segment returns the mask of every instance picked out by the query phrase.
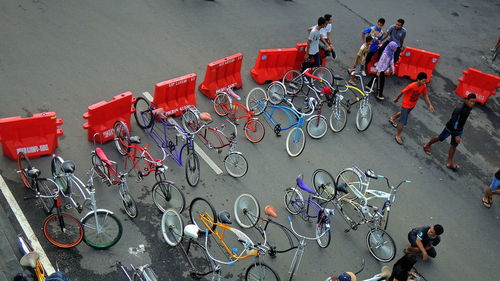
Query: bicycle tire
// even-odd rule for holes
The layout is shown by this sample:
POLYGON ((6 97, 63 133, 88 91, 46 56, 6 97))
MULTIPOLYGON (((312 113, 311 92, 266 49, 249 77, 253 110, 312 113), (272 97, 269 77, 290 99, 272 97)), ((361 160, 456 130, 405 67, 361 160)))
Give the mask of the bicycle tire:
POLYGON ((83 240, 88 246, 98 249, 106 249, 111 247, 117 243, 120 239, 122 235, 123 230, 122 225, 116 216, 107 211, 99 210, 94 212, 87 216, 82 220, 82 224, 85 228, 83 240), (100 227, 106 230, 106 235, 103 234, 103 232, 98 232, 95 223, 96 217, 99 222, 100 227), (109 230, 113 230, 110 233, 109 230))
POLYGON ((149 102, 145 98, 141 97, 137 97, 135 102, 134 104, 135 112, 134 110, 134 115, 136 122, 140 128, 145 129, 149 128, 153 125, 154 118, 151 106, 149 102))
POLYGON ((190 271, 190 276, 194 279, 200 279, 214 271, 214 267, 212 259, 211 260, 206 251, 205 247, 195 240, 190 240, 190 247, 188 253, 188 258, 193 261, 197 261, 192 264, 193 267, 190 271))
POLYGON ((323 137, 326 134, 328 127, 327 123, 325 119, 322 115, 316 115, 311 117, 308 121, 306 125, 306 130, 309 136, 314 139, 319 139, 323 137))
POLYGON ((387 230, 389 219, 390 210, 387 210, 386 206, 384 209, 383 207, 382 214, 383 214, 380 222, 381 224, 381 229, 385 230, 383 231, 387 230))
POLYGON ((234 211, 235 219, 240 227, 248 229, 254 227, 257 223, 260 217, 260 207, 258 202, 256 198, 252 195, 248 193, 244 193, 239 195, 235 201, 233 211, 234 211))
POLYGON ((213 104, 215 112, 220 116, 225 116, 229 114, 232 109, 231 100, 231 99, 227 93, 221 93, 217 94, 213 101, 213 104))
POLYGON ((248 169, 248 163, 245 157, 240 153, 234 152, 230 152, 224 159, 224 166, 229 175, 233 177, 238 178, 242 177, 247 173, 248 169))
POLYGON ((153 200, 157 208, 162 212, 164 212, 168 209, 173 209, 180 213, 182 213, 185 207, 185 196, 183 192, 173 183, 169 181, 160 181, 155 183, 152 190, 152 194, 153 200))
POLYGON ((321 248, 327 248, 329 245, 331 241, 331 229, 327 231, 326 224, 322 223, 316 223, 316 228, 315 226, 316 234, 317 238, 316 241, 321 248))
POLYGON ((265 133, 265 129, 263 125, 259 120, 254 119, 250 119, 245 123, 244 127, 245 135, 248 140, 253 143, 257 143, 261 141, 264 137, 265 133))
POLYGON ((28 156, 23 152, 19 152, 18 155, 17 161, 19 174, 23 183, 26 188, 32 188, 31 182, 32 184, 32 182, 29 176, 28 175, 28 171, 32 169, 33 167, 28 156))
POLYGON ((199 118, 192 110, 188 109, 183 113, 182 118, 182 124, 185 131, 189 133, 194 133, 201 127, 199 118))
POLYGON ((246 106, 248 110, 252 112, 256 115, 258 116, 259 115, 265 110, 267 103, 268 98, 266 92, 262 88, 258 87, 251 89, 246 98, 246 106))
POLYGON ((127 215, 132 219, 136 218, 138 214, 138 209, 135 201, 128 191, 124 191, 123 193, 122 191, 122 204, 124 208, 127 215))
POLYGON ((50 214, 53 208, 54 202, 54 197, 56 192, 58 191, 59 187, 55 182, 49 179, 37 179, 38 191, 39 192, 41 196, 36 199, 37 203, 42 206, 42 208, 47 215, 50 214))
POLYGON ((341 131, 345 128, 347 121, 347 112, 343 105, 337 105, 339 106, 335 106, 332 108, 332 112, 329 119, 330 128, 333 132, 337 133, 341 131))
POLYGON ((302 194, 295 189, 291 188, 285 189, 284 202, 285 207, 290 214, 295 215, 299 214, 299 213, 303 212, 305 205, 304 200, 302 194))
POLYGON ((304 83, 303 78, 304 80, 302 73, 297 70, 293 69, 288 71, 283 75, 282 82, 285 87, 286 93, 289 95, 294 96, 298 94, 302 89, 304 83))
POLYGON ((358 174, 351 169, 352 168, 347 168, 340 172, 337 176, 336 180, 336 184, 337 188, 340 185, 344 185, 348 192, 347 196, 345 197, 348 199, 353 200, 357 198, 356 194, 352 192, 349 186, 351 186, 356 189, 360 192, 362 192, 362 188, 361 183, 362 181, 358 174))
POLYGON ((172 209, 167 209, 163 214, 161 221, 161 227, 163 236, 166 242, 171 246, 175 246, 179 244, 182 240, 183 234, 183 222, 178 212, 172 209))
POLYGON ((130 144, 131 146, 130 137, 130 133, 128 128, 126 124, 122 121, 116 121, 113 128, 114 128, 114 142, 117 150, 121 155, 125 156, 130 150, 130 144))
POLYGON ((266 93, 269 100, 272 104, 276 105, 282 102, 285 96, 286 92, 285 86, 280 82, 278 81, 272 81, 267 88, 266 93))
POLYGON ((200 162, 196 152, 192 151, 188 156, 185 165, 185 173, 186 179, 189 185, 193 187, 197 186, 199 182, 200 178, 200 162))
POLYGON ((365 103, 361 102, 356 115, 356 127, 360 132, 363 131, 367 130, 370 125, 372 121, 373 113, 371 106, 369 103, 363 104, 365 103))
POLYGON ((51 172, 53 180, 60 186, 63 193, 66 193, 68 189, 69 181, 68 177, 66 177, 63 171, 62 172, 61 166, 65 160, 61 157, 56 155, 54 155, 51 161, 51 172))
POLYGON ((95 152, 96 151, 92 151, 91 154, 91 159, 92 165, 94 169, 99 177, 100 178, 105 181, 105 182, 108 186, 112 184, 111 183, 107 175, 108 175, 108 168, 100 158, 95 152))
POLYGON ((254 263, 249 266, 246 271, 245 276, 245 280, 248 281, 263 281, 261 280, 270 281, 274 280, 276 281, 280 281, 280 279, 278 275, 271 267, 266 264, 259 262, 258 263, 254 263))
POLYGON ((305 135, 302 129, 303 128, 295 127, 288 133, 286 143, 286 148, 288 155, 292 157, 296 157, 300 155, 304 149, 306 141, 305 135))
POLYGON ((208 214, 213 221, 212 225, 210 228, 212 232, 216 229, 217 215, 213 206, 206 199, 199 197, 192 200, 190 205, 189 212, 191 222, 200 228, 200 232, 204 232, 208 229, 206 225, 199 220, 199 215, 204 214, 208 214))
POLYGON ((52 244, 58 247, 63 248, 69 248, 73 247, 77 245, 82 241, 84 234, 84 230, 82 225, 77 219, 70 215, 65 213, 60 213, 56 214, 53 214, 47 217, 44 222, 43 227, 44 235, 47 240, 52 244))
POLYGON ((313 172, 312 179, 313 185, 317 194, 322 198, 330 201, 334 199, 337 195, 336 182, 331 174, 327 171, 323 169, 318 169, 313 172))
MULTIPOLYGON (((333 75, 331 71, 326 67, 320 66, 318 67, 317 67, 313 70, 312 75, 319 77, 326 81, 331 85, 333 85, 333 75)), ((312 85, 315 90, 319 92, 323 91, 323 87, 328 86, 328 84, 324 83, 317 79, 312 79, 312 85)))
POLYGON ((372 229, 367 233, 366 240, 367 246, 371 255, 376 259, 381 262, 387 263, 393 260, 396 254, 396 246, 391 236, 385 231, 381 229, 372 229), (384 254, 383 256, 380 254, 384 254))

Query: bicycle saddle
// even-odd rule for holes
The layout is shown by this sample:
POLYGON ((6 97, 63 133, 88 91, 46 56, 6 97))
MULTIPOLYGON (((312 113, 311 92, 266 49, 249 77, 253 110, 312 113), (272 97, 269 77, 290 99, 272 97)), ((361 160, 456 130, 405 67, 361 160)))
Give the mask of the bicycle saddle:
POLYGON ((36 178, 41 174, 40 170, 36 169, 37 168, 33 168, 29 170, 28 171, 28 176, 32 178, 36 178))
POLYGON ((211 122, 212 120, 211 115, 209 113, 205 112, 201 112, 199 115, 200 119, 206 122, 211 122))
POLYGON ((223 211, 218 214, 218 220, 223 223, 226 224, 232 224, 232 221, 230 219, 230 215, 227 211, 223 211))
POLYGON ((346 194, 348 193, 347 187, 347 184, 345 183, 340 183, 342 184, 338 184, 336 187, 337 190, 343 193, 347 193, 346 194))
POLYGON ((131 138, 130 136, 130 141, 131 143, 140 144, 141 142, 141 140, 139 136, 132 136, 131 138))
POLYGON ((72 161, 64 161, 61 166, 61 170, 65 173, 74 173, 74 172, 76 168, 75 163, 72 161))
POLYGON ((276 218, 278 217, 278 215, 276 211, 275 207, 274 207, 270 205, 269 205, 264 208, 264 212, 266 215, 271 217, 276 218))
POLYGON ((296 182, 298 187, 307 192, 312 194, 316 194, 316 192, 312 189, 303 181, 301 176, 299 176, 298 178, 297 176, 296 182))
POLYGON ((189 224, 184 227, 184 234, 188 237, 193 239, 197 239, 198 238, 198 234, 200 230, 199 227, 194 224, 189 224))
POLYGON ((374 170, 368 169, 369 170, 365 171, 365 175, 368 177, 375 179, 377 179, 377 177, 373 171, 374 170))
POLYGON ((342 77, 338 75, 333 75, 333 79, 336 80, 344 80, 343 77, 342 77))

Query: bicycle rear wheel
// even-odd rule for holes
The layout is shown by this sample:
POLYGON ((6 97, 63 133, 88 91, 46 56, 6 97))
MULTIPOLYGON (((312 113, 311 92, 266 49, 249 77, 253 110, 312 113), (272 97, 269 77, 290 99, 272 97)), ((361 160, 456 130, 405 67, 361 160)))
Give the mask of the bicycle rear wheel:
POLYGON ((127 155, 130 149, 131 142, 130 141, 130 134, 126 124, 122 121, 117 121, 114 125, 114 140, 117 151, 122 155, 127 155))
POLYGON ((134 105, 135 110, 134 115, 136 122, 140 128, 144 129, 149 128, 152 126, 154 117, 153 114, 152 109, 149 102, 144 98, 142 97, 138 97, 135 102, 134 105))
POLYGON ((318 169, 313 172, 312 180, 315 190, 320 197, 329 201, 335 198, 337 193, 337 190, 335 185, 335 181, 331 174, 327 171, 322 169, 318 169))
POLYGON ((189 210, 190 219, 193 224, 197 225, 201 232, 205 232, 206 230, 210 229, 214 231, 216 227, 215 223, 217 222, 217 218, 216 213, 214 208, 205 198, 197 197, 191 202, 189 210), (205 219, 209 221, 207 226, 204 222, 205 219), (204 217, 203 221, 200 218, 200 216, 204 217))
POLYGON ((91 159, 92 165, 97 174, 108 186, 112 184, 111 183, 107 175, 108 175, 108 168, 104 163, 97 155, 94 151, 91 154, 91 159))
POLYGON ((193 150, 188 156, 185 165, 185 173, 188 184, 193 187, 197 185, 200 179, 200 164, 199 159, 197 155, 193 150))
POLYGON ((261 141, 264 137, 265 133, 265 130, 263 124, 258 120, 254 119, 250 119, 245 123, 244 127, 245 135, 248 140, 253 143, 257 143, 261 141))
POLYGON ((32 166, 28 156, 23 152, 19 152, 17 161, 19 174, 21 179, 23 183, 26 188, 32 188, 31 184, 31 180, 29 176, 28 175, 28 171, 32 169, 32 166))
POLYGON ((169 209, 165 211, 162 217, 161 223, 162 233, 165 240, 170 246, 175 246, 179 244, 182 240, 183 232, 183 224, 182 220, 180 216, 174 209, 169 209))
POLYGON ((77 245, 82 241, 84 233, 83 226, 77 219, 72 216, 68 214, 62 213, 54 214, 46 218, 43 225, 44 235, 49 242, 54 245, 61 248, 69 248, 73 247, 77 245))
POLYGON ((136 218, 138 214, 138 211, 136 203, 134 199, 130 194, 128 191, 122 191, 122 195, 121 193, 122 199, 122 203, 126 213, 131 219, 136 218))
POLYGON ((232 108, 230 96, 226 93, 220 93, 218 94, 217 94, 213 101, 213 103, 214 109, 219 116, 225 116, 231 113, 232 108))
POLYGON ((321 248, 326 248, 329 246, 331 239, 331 231, 327 227, 325 223, 316 223, 316 228, 315 226, 316 233, 316 237, 320 237, 316 239, 316 240, 318 244, 321 248))
POLYGON ((282 82, 285 87, 287 95, 288 94, 294 96, 298 94, 301 90, 303 86, 304 83, 303 78, 304 80, 302 73, 297 70, 293 69, 288 71, 283 75, 282 82))
POLYGON ((360 131, 365 131, 370 125, 372 120, 373 114, 373 112, 370 104, 364 101, 360 101, 360 105, 356 115, 356 128, 360 131))
POLYGON ((284 204, 288 212, 292 214, 292 215, 296 215, 304 211, 305 205, 305 203, 302 194, 295 189, 289 188, 285 190, 284 200, 284 204))
POLYGON ((51 172, 53 180, 60 186, 63 193, 66 193, 68 189, 69 184, 69 178, 65 176, 65 173, 63 172, 61 167, 64 161, 61 156, 56 156, 54 155, 51 162, 51 172))
POLYGON ((182 118, 182 124, 185 131, 189 133, 194 133, 201 127, 199 118, 192 110, 188 109, 183 113, 182 118))
POLYGON ((180 213, 184 210, 185 206, 185 197, 182 191, 176 186, 172 182, 166 181, 159 181, 153 186, 152 193, 153 200, 156 206, 160 211, 164 212, 168 209, 173 209, 180 213))
POLYGON ((248 110, 252 112, 256 115, 260 115, 265 109, 267 104, 267 100, 268 100, 266 92, 261 88, 260 87, 256 87, 249 92, 246 99, 246 106, 248 110))
POLYGON ((289 133, 287 136, 286 145, 286 149, 288 154, 292 157, 296 157, 301 154, 304 149, 306 141, 304 132, 303 132, 302 128, 296 127, 294 127, 289 133))
POLYGON ((346 109, 342 106, 341 105, 337 105, 332 108, 332 112, 330 116, 330 127, 333 132, 337 133, 341 131, 345 128, 347 120, 347 113, 346 109))
POLYGON ((105 249, 110 247, 116 244, 120 239, 123 231, 122 226, 120 222, 114 215, 107 211, 97 210, 99 211, 94 212, 87 216, 82 220, 82 224, 85 228, 83 240, 86 244, 94 248, 101 249, 105 249))
POLYGON ((309 136, 314 139, 319 139, 323 137, 326 134, 328 127, 327 123, 325 119, 322 115, 316 115, 312 117, 311 118, 307 123, 306 128, 306 130, 309 136))
POLYGON ((381 229, 371 229, 367 234, 366 238, 366 242, 369 250, 372 256, 376 259, 382 262, 389 262, 393 260, 396 254, 396 246, 391 236, 385 231, 381 229))
POLYGON ((354 172, 351 168, 347 168, 340 172, 337 177, 336 180, 337 187, 341 186, 345 188, 348 192, 346 198, 352 200, 358 197, 357 196, 353 191, 352 191, 350 187, 354 188, 360 192, 362 192, 362 183, 361 179, 356 172, 354 172))
MULTIPOLYGON (((331 85, 333 85, 333 75, 331 71, 327 68, 322 66, 319 66, 313 70, 312 75, 319 77, 326 81, 331 85)), ((324 87, 329 85, 316 79, 312 79, 312 83, 313 87, 316 91, 321 92, 323 88, 324 87)))
POLYGON ((284 86, 281 82, 276 81, 272 82, 271 82, 267 89, 267 96, 269 97, 269 101, 273 104, 276 105, 282 102, 286 93, 286 90, 284 86))
POLYGON ((246 228, 251 228, 256 225, 260 217, 260 207, 258 202, 253 195, 246 193, 242 193, 244 194, 239 195, 235 201, 234 206, 234 212, 235 218, 237 222, 241 227, 246 228))
POLYGON ((50 214, 54 204, 54 196, 56 192, 57 194, 58 188, 59 188, 55 182, 49 179, 37 179, 38 190, 40 197, 36 198, 37 204, 38 205, 40 205, 46 214, 50 214))
POLYGON ((277 273, 269 266, 263 263, 258 262, 260 263, 255 263, 249 266, 246 271, 245 278, 246 281, 271 281, 273 280, 280 281, 280 279, 277 273))
POLYGON ((205 247, 195 240, 190 240, 189 250, 187 253, 189 260, 193 261, 192 267, 190 271, 190 276, 194 279, 200 279, 209 274, 213 272, 214 265, 212 261, 209 257, 206 251, 205 247))
POLYGON ((224 164, 225 168, 229 175, 233 177, 238 178, 243 176, 247 173, 248 169, 248 163, 245 157, 240 153, 235 152, 231 152, 226 156, 224 160, 224 164))

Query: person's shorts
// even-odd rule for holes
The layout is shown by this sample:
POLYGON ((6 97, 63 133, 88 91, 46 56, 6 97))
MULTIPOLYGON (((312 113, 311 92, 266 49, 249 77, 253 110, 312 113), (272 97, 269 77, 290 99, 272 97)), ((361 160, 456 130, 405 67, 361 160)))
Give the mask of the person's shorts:
POLYGON ((327 50, 329 46, 327 46, 327 45, 323 43, 324 42, 320 40, 319 42, 319 46, 323 51, 324 49, 325 56, 329 56, 332 55, 332 56, 335 60, 336 56, 335 51, 329 51, 327 50))
MULTIPOLYGON (((411 231, 408 234, 408 240, 412 248, 418 248, 417 244, 416 243, 416 239, 418 239, 416 233, 415 233, 411 231)), ((426 250, 428 255, 433 258, 435 258, 437 255, 437 251, 436 253, 435 247, 431 247, 430 249, 426 250)))
POLYGON ((398 118, 398 123, 404 126, 408 125, 407 124, 408 119, 409 115, 413 108, 407 108, 401 107, 401 114, 399 120, 398 118))
POLYGON ((457 134, 453 134, 445 127, 439 136, 439 141, 443 141, 444 140, 451 135, 451 139, 450 144, 453 146, 458 146, 458 142, 456 141, 456 137, 460 137, 462 134, 462 132, 461 132, 457 134))
POLYGON ((491 185, 490 184, 490 188, 493 192, 493 190, 496 190, 500 188, 500 180, 495 177, 495 175, 493 175, 493 179, 491 185))
POLYGON ((360 74, 364 69, 364 65, 356 65, 355 72, 356 70, 356 73, 360 74))

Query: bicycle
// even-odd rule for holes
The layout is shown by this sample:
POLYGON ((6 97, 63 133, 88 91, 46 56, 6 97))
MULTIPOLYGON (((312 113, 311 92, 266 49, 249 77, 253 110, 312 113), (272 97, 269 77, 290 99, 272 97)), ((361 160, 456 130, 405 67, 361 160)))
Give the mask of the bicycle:
POLYGON ((264 126, 262 124, 255 116, 255 114, 251 111, 243 104, 239 103, 240 97, 233 90, 230 86, 227 90, 220 92, 219 91, 213 101, 215 112, 220 116, 229 116, 232 121, 236 123, 237 120, 241 119, 245 119, 245 123, 244 128, 245 135, 248 140, 253 143, 258 143, 264 138, 265 132, 264 126), (231 97, 235 98, 236 102, 233 102, 231 97), (241 112, 240 116, 237 112, 241 112))
POLYGON ((321 66, 314 68, 308 68, 301 72, 297 70, 292 69, 286 72, 283 77, 281 82, 285 87, 287 94, 294 96, 298 94, 302 89, 305 84, 308 88, 316 92, 320 92, 323 88, 323 82, 333 83, 335 77, 332 72, 328 68, 321 66), (310 80, 311 76, 319 77, 319 79, 314 79, 310 80))
POLYGON ((39 253, 34 250, 31 244, 27 238, 23 234, 19 234, 17 240, 18 246, 20 250, 23 255, 20 261, 21 266, 28 267, 32 268, 35 275, 36 281, 44 281, 47 276, 45 269, 39 258, 39 253))
POLYGON ((200 177, 200 161, 194 149, 194 144, 193 135, 187 132, 181 127, 168 121, 168 119, 160 112, 162 109, 154 104, 150 104, 147 100, 142 97, 138 97, 134 105, 135 110, 134 114, 137 124, 144 129, 160 148, 181 167, 185 165, 185 175, 189 185, 194 187, 198 184, 200 177), (167 133, 172 130, 176 131, 175 139, 167 133), (184 164, 182 154, 186 151, 186 160, 184 164), (179 137, 182 138, 183 143, 179 144, 179 137))
POLYGON ((148 264, 142 266, 136 267, 135 267, 131 264, 130 263, 130 267, 133 273, 132 274, 132 278, 129 274, 127 268, 123 266, 121 262, 117 262, 116 265, 119 269, 121 269, 129 281, 155 281, 159 280, 157 276, 153 270, 148 264))
POLYGON ((234 131, 229 136, 222 131, 225 129, 225 124, 221 124, 221 129, 214 127, 208 126, 212 120, 209 114, 204 112, 200 113, 196 107, 192 106, 187 109, 182 116, 182 124, 186 131, 197 135, 210 150, 216 150, 220 153, 222 148, 229 146, 228 154, 224 157, 224 166, 229 175, 236 178, 244 176, 248 170, 248 162, 241 152, 236 149, 237 139, 236 141, 237 133, 237 128, 235 124, 228 119, 225 120, 234 127, 234 131))
POLYGON ((27 155, 23 152, 19 152, 17 160, 18 167, 17 172, 19 174, 24 186, 32 191, 36 195, 38 195, 36 202, 37 205, 41 206, 46 214, 50 214, 50 211, 52 208, 54 192, 58 190, 58 186, 52 179, 46 178, 40 178, 41 171, 32 165, 30 160, 27 155))

